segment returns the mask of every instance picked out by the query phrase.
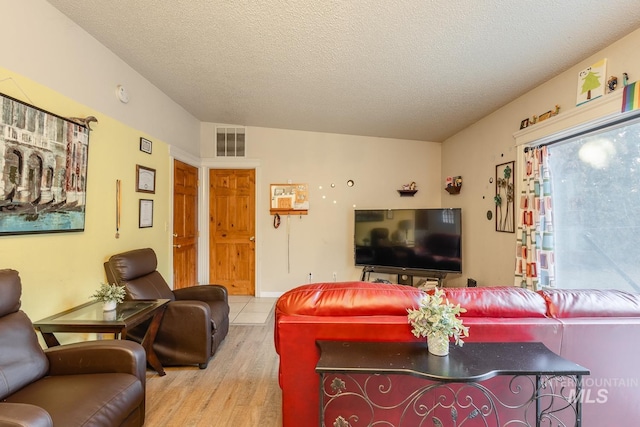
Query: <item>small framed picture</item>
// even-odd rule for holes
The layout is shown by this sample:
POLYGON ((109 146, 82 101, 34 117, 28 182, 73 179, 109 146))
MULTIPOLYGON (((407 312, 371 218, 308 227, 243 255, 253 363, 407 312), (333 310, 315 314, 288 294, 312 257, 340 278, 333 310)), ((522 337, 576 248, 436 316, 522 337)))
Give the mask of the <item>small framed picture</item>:
POLYGON ((136 165, 136 192, 155 193, 155 177, 156 173, 155 169, 145 167, 140 165, 136 165))
POLYGON ((528 127, 529 125, 529 118, 525 118, 527 119, 522 120, 520 125, 520 129, 523 129, 528 127))
POLYGON ((142 137, 140 137, 140 151, 142 151, 149 154, 152 154, 152 141, 146 139, 142 137))
POLYGON ((148 228, 153 227, 153 200, 149 199, 139 199, 139 228, 148 228))

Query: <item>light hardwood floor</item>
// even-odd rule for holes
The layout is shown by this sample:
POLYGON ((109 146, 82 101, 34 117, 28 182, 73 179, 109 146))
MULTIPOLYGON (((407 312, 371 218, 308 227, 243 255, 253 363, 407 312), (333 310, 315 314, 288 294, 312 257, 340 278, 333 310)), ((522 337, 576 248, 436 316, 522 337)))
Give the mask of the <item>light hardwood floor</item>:
POLYGON ((265 324, 253 325, 231 325, 229 334, 205 370, 201 370, 196 367, 165 367, 166 376, 161 377, 152 371, 147 371, 146 427, 164 426, 196 426, 277 427, 282 425, 281 402, 281 391, 277 382, 278 361, 273 342, 273 328, 274 320, 272 311, 265 324))

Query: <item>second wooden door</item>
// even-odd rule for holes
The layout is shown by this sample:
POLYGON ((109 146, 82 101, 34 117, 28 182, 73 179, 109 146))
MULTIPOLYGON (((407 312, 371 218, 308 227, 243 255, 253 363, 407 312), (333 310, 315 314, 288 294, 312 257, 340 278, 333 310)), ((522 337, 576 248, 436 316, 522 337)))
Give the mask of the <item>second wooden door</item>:
POLYGON ((210 283, 225 285, 231 295, 255 295, 255 169, 224 169, 210 171, 209 206, 210 213, 209 228, 210 283))

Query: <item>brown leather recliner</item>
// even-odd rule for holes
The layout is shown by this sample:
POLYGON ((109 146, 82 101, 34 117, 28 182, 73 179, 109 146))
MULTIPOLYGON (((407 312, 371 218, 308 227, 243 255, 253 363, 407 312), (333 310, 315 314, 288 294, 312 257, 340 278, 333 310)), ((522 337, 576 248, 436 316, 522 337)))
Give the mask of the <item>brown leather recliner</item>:
MULTIPOLYGON (((170 299, 153 346, 160 361, 164 366, 197 364, 201 369, 205 369, 210 359, 226 336, 229 329, 229 310, 227 289, 220 285, 204 285, 172 290, 157 270, 157 254, 150 248, 129 251, 111 256, 104 264, 108 282, 126 286, 126 300, 148 299, 170 299)), ((145 323, 128 331, 127 337, 140 342, 144 336, 148 325, 145 323)))
POLYGON ((116 340, 90 341, 54 347, 44 350, 40 346, 31 322, 25 313, 20 310, 21 282, 18 271, 3 268, 0 272, 0 426, 74 427, 79 426, 143 426, 145 415, 146 356, 143 347, 133 342, 116 340))

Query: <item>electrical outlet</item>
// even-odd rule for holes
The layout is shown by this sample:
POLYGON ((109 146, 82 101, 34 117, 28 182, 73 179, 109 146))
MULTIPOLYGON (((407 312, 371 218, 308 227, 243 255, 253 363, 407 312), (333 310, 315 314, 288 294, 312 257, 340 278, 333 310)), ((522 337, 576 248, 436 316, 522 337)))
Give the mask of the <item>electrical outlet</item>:
POLYGON ((337 272, 333 272, 332 275, 333 281, 336 282, 337 280, 337 272))

